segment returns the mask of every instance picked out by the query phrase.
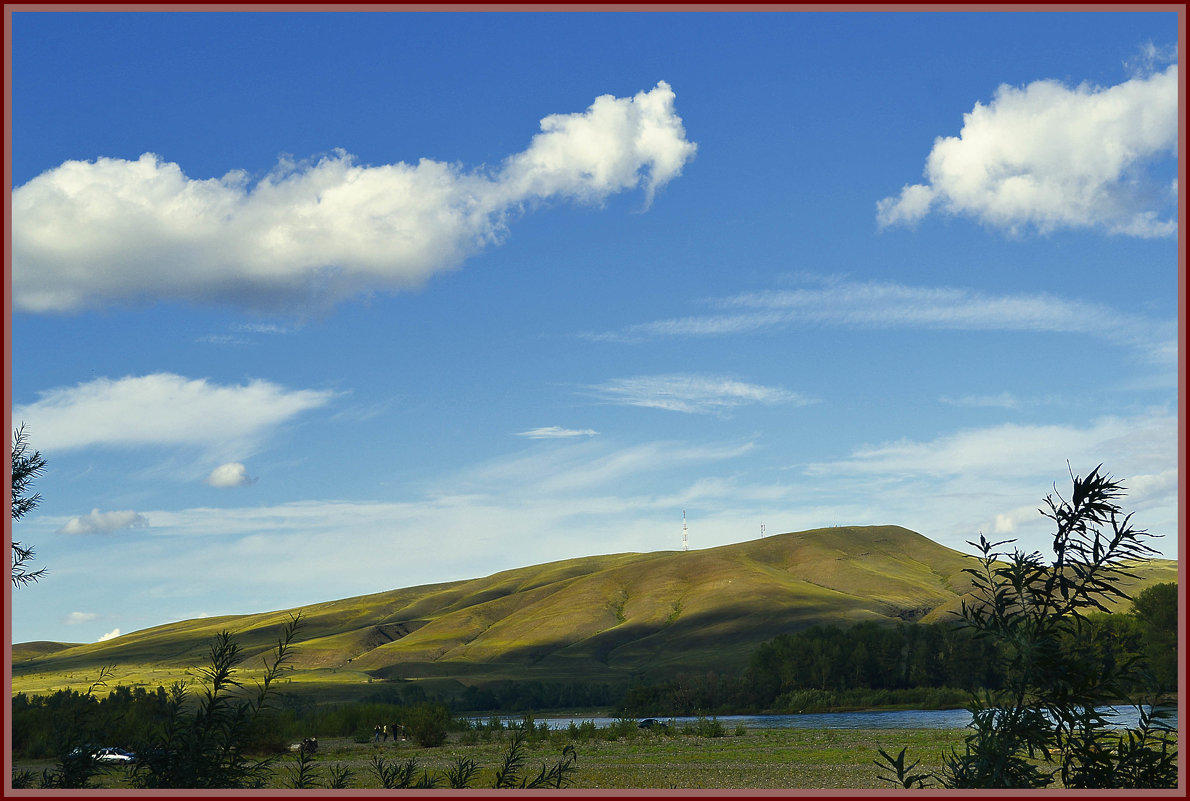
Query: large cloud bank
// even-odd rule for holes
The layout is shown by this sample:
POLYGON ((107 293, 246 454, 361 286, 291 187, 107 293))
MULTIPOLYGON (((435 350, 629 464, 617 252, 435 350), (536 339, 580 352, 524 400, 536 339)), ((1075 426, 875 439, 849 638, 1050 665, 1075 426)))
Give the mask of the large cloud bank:
POLYGON ((496 170, 464 172, 460 166, 424 159, 415 164, 361 165, 341 150, 312 163, 283 162, 256 183, 240 170, 206 181, 187 177, 180 166, 148 152, 135 161, 110 158, 66 162, 14 190, 12 203, 13 305, 29 312, 63 312, 118 303, 165 299, 232 304, 268 310, 319 308, 362 293, 413 288, 506 236, 508 218, 535 203, 562 200, 596 203, 615 193, 641 186, 647 197, 678 175, 695 150, 674 110, 674 92, 664 82, 631 98, 600 96, 584 113, 548 115, 526 150, 511 156, 496 170))
POLYGON ((1161 72, 1103 89, 1084 84, 1071 89, 1053 80, 1036 81, 1020 89, 1002 84, 989 105, 978 103, 965 117, 960 135, 936 139, 923 170, 928 183, 904 186, 899 196, 882 199, 876 207, 880 226, 915 223, 934 210, 972 216, 983 223, 1015 233, 1031 227, 1043 233, 1059 229, 1097 228, 1113 234, 1147 237, 1171 236, 1176 233, 1176 188, 1170 178, 1160 179, 1147 168, 1154 162, 1176 156, 1178 121, 1178 72, 1176 63, 1161 72))

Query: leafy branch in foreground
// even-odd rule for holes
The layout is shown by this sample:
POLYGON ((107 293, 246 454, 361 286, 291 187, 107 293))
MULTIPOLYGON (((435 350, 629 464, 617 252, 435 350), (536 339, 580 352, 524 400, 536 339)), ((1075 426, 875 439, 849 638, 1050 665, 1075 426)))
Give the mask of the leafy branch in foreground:
POLYGON ((565 745, 560 758, 552 766, 545 762, 536 776, 531 779, 522 774, 525 763, 524 749, 527 733, 524 728, 515 731, 501 766, 497 769, 494 788, 505 788, 529 789, 550 788, 560 789, 572 781, 571 775, 576 768, 577 756, 573 745, 565 745))
POLYGON ((1158 553, 1145 542, 1152 534, 1133 526, 1116 501, 1124 492, 1121 483, 1100 472, 1101 465, 1084 478, 1074 476, 1070 501, 1050 494, 1041 513, 1056 525, 1052 548, 1056 560, 1048 566, 1039 553, 996 550, 1015 541, 992 542, 979 535, 977 567, 964 570, 972 579, 974 601, 961 604, 961 623, 997 645, 993 653, 1004 679, 1002 688, 977 694, 970 702, 973 732, 965 738, 963 752, 951 749, 939 774, 910 774, 904 763, 904 751, 895 759, 880 751, 893 775, 879 778, 906 787, 922 787, 928 777, 946 788, 1036 788, 1050 786, 1058 779, 1065 788, 1106 788, 1177 787, 1176 741, 1154 707, 1160 697, 1132 698, 1141 715, 1138 729, 1112 732, 1108 713, 1099 710, 1143 687, 1148 679, 1146 667, 1136 656, 1104 663, 1086 649, 1070 645, 1085 640, 1092 628, 1087 613, 1108 611, 1107 601, 1129 599, 1122 585, 1135 578, 1134 567, 1158 553))
POLYGON ((170 691, 167 720, 162 731, 138 750, 140 758, 133 771, 133 785, 140 788, 165 789, 259 788, 265 784, 275 757, 249 758, 247 750, 254 732, 269 704, 277 677, 292 655, 294 641, 301 624, 300 612, 285 625, 269 660, 264 660, 264 673, 253 696, 245 698, 242 685, 233 674, 242 659, 241 649, 227 630, 216 635, 209 651, 208 663, 197 671, 205 688, 197 699, 191 699, 183 682, 175 683, 170 691))
MULTIPOLYGON (((530 789, 549 788, 560 789, 572 783, 572 774, 576 770, 577 754, 572 744, 565 746, 559 759, 553 764, 543 763, 538 773, 532 778, 525 774, 527 729, 516 729, 495 773, 492 787, 496 789, 530 789)), ((440 775, 432 775, 423 769, 419 774, 416 756, 403 761, 391 763, 379 755, 375 755, 369 768, 384 789, 432 789, 444 785, 452 789, 469 789, 479 771, 479 766, 473 759, 460 757, 440 775)))
MULTIPOLYGON (((15 522, 38 506, 41 500, 40 493, 28 494, 32 481, 44 471, 47 463, 39 451, 27 454, 28 444, 24 424, 13 432, 11 455, 11 520, 15 522)), ((36 555, 33 546, 24 546, 14 539, 11 544, 11 583, 14 588, 35 582, 46 574, 46 567, 31 571, 30 564, 36 555)))

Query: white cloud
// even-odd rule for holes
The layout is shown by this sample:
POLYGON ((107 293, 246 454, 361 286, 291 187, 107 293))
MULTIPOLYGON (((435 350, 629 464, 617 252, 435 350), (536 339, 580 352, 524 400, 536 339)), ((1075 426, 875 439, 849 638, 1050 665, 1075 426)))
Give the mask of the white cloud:
POLYGON ((584 113, 548 115, 527 150, 509 157, 493 175, 431 160, 374 166, 362 166, 343 150, 306 164, 283 160, 273 172, 253 184, 242 170, 204 181, 187 177, 179 166, 148 152, 135 161, 110 158, 67 162, 15 189, 12 198, 13 308, 33 312, 67 311, 142 300, 175 299, 290 311, 320 308, 365 292, 412 289, 505 237, 508 219, 528 205, 555 200, 598 202, 612 194, 642 185, 649 199, 657 189, 677 176, 696 151, 673 108, 675 94, 664 81, 632 98, 599 97, 584 113))
POLYGON ((76 625, 90 622, 95 620, 99 617, 96 613, 80 612, 72 612, 66 617, 65 622, 68 625, 76 625))
POLYGON ((223 464, 215 468, 207 477, 204 482, 210 486, 218 488, 227 488, 248 486, 256 482, 257 478, 248 476, 245 465, 237 462, 223 464))
POLYGON ((110 632, 102 635, 98 638, 97 642, 101 642, 108 641, 121 635, 121 631, 118 627, 110 632))
POLYGON ((154 610, 136 621, 138 626, 194 617, 195 609, 215 615, 293 607, 388 589, 489 575, 497 571, 579 556, 680 549, 682 510, 687 508, 691 547, 703 548, 756 538, 762 521, 770 534, 841 524, 898 524, 964 552, 979 533, 1017 540, 1022 549, 1047 551, 1053 528, 1036 512, 1053 486, 1068 493, 1067 461, 1082 476, 1099 464, 1125 484, 1124 509, 1136 512, 1136 524, 1166 537, 1153 543, 1176 559, 1178 519, 1177 420, 1174 414, 1158 412, 1132 418, 1105 418, 1083 426, 998 426, 957 432, 930 440, 877 444, 837 459, 783 469, 758 464, 758 449, 752 442, 709 445, 656 441, 617 447, 605 438, 561 440, 554 448, 530 448, 442 479, 406 500, 312 500, 276 505, 151 511, 152 535, 138 541, 136 561, 110 550, 54 560, 59 580, 80 581, 98 571, 118 572, 131 607, 154 610), (222 554, 219 571, 194 571, 214 546, 222 554), (333 595, 319 589, 318 576, 337 576, 333 595))
POLYGON ((891 282, 828 280, 820 287, 742 293, 712 302, 721 312, 661 320, 629 326, 617 332, 589 335, 591 339, 625 341, 662 336, 708 336, 742 334, 800 326, 832 325, 853 329, 887 329, 904 328, 981 331, 1020 331, 1085 334, 1137 349, 1155 361, 1169 361, 1176 353, 1176 321, 1160 322, 1118 312, 1100 304, 1064 299, 1042 293, 999 295, 952 287, 914 287, 891 282))
POLYGON ((691 374, 664 374, 613 379, 589 388, 596 395, 614 404, 657 408, 688 413, 703 413, 722 412, 738 406, 752 404, 804 406, 816 402, 807 396, 779 388, 747 383, 729 377, 691 374))
POLYGON ((567 429, 556 426, 543 427, 517 433, 516 436, 532 439, 554 439, 597 436, 597 431, 590 429, 584 429, 580 430, 572 429, 567 429))
POLYGON ((1160 68, 1177 61, 1177 44, 1172 42, 1164 45, 1159 45, 1151 41, 1143 44, 1138 48, 1135 56, 1124 60, 1121 64, 1132 77, 1143 77, 1156 71, 1160 68))
POLYGON ((188 445, 218 453, 229 449, 248 450, 270 430, 304 412, 327 404, 334 395, 330 391, 291 390, 261 379, 242 385, 216 385, 204 379, 190 379, 166 372, 142 376, 117 379, 100 378, 87 383, 44 391, 35 403, 13 407, 13 418, 27 421, 30 430, 36 431, 39 447, 47 451, 98 446, 131 447, 146 445, 188 445))
POLYGON ((986 407, 1010 409, 1016 409, 1020 407, 1020 401, 1012 394, 1004 392, 996 395, 976 396, 972 395, 957 397, 944 396, 940 398, 940 402, 949 405, 964 407, 986 407))
POLYGON ((1177 459, 1178 421, 1174 414, 1158 411, 1134 417, 1103 417, 1085 425, 1002 425, 964 430, 928 441, 900 440, 856 449, 849 458, 807 465, 804 470, 810 480, 832 486, 835 492, 873 500, 868 506, 887 519, 941 539, 961 543, 975 538, 978 531, 1025 537, 1031 549, 1046 550, 1052 530, 1038 512, 1044 497, 1055 490, 1069 496, 1069 470, 1084 476, 1101 464, 1104 471, 1123 482, 1125 488, 1124 509, 1138 513, 1137 524, 1167 538, 1162 546, 1171 556, 1177 545, 1178 517, 1177 459))
POLYGON ((812 473, 852 472, 869 475, 939 477, 988 472, 1012 465, 1016 475, 1050 475, 1068 462, 1085 473, 1103 461, 1113 459, 1124 464, 1106 465, 1110 471, 1128 470, 1130 464, 1143 463, 1149 465, 1176 458, 1176 418, 1161 413, 1138 418, 1103 417, 1085 428, 1062 424, 1046 425, 1009 424, 966 430, 928 441, 900 440, 857 449, 849 459, 812 466, 812 473))
POLYGON ((1176 211, 1165 190, 1169 178, 1147 175, 1148 164, 1176 156, 1179 99, 1177 64, 1161 72, 1103 89, 1083 84, 1071 89, 1053 80, 1036 81, 1022 88, 1000 85, 989 105, 978 103, 965 117, 960 135, 936 138, 924 171, 928 183, 904 186, 899 196, 886 198, 877 203, 877 218, 881 226, 916 223, 933 209, 972 216, 986 224, 1015 233, 1032 227, 1043 233, 1066 228, 1100 228, 1111 234, 1145 237, 1171 237, 1177 230, 1176 211))
POLYGON ((106 534, 125 529, 146 527, 150 524, 145 516, 132 510, 101 512, 96 508, 87 515, 70 518, 58 533, 72 535, 100 533, 106 534))

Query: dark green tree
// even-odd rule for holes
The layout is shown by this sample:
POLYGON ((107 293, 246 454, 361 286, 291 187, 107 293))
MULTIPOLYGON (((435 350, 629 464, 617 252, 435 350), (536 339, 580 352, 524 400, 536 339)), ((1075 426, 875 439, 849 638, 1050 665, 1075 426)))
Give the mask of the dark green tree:
POLYGON ((1143 633, 1145 653, 1155 681, 1160 688, 1166 690, 1176 690, 1178 681, 1177 661, 1178 657, 1178 586, 1175 581, 1150 586, 1139 593, 1133 601, 1131 612, 1140 622, 1143 633))
POLYGON ((1002 552, 997 549, 1014 541, 990 542, 980 534, 978 567, 965 570, 973 580, 973 599, 962 604, 960 619, 980 637, 994 640, 1003 686, 977 694, 968 705, 974 719, 962 751, 951 749, 939 774, 907 776, 903 750, 896 760, 882 750, 876 764, 894 775, 880 778, 905 786, 925 786, 930 778, 946 788, 1041 788, 1059 781, 1065 788, 1160 788, 1177 786, 1176 743, 1169 728, 1142 698, 1134 698, 1141 715, 1138 729, 1114 732, 1100 708, 1127 696, 1142 678, 1141 663, 1134 657, 1106 661, 1093 657, 1092 649, 1068 647, 1069 643, 1088 640, 1089 612, 1107 612, 1109 600, 1130 600, 1122 586, 1135 577, 1130 568, 1157 553, 1146 542, 1152 535, 1131 525, 1131 515, 1124 515, 1116 501, 1123 493, 1122 484, 1101 473, 1099 466, 1085 478, 1074 476, 1071 500, 1050 494, 1041 513, 1055 523, 1054 562, 1047 565, 1039 553, 1002 552))
MULTIPOLYGON (((41 500, 40 493, 30 493, 32 481, 45 471, 46 461, 38 450, 28 454, 28 444, 24 424, 13 432, 11 455, 11 519, 15 522, 38 506, 41 500)), ((31 571, 30 567, 35 555, 35 549, 13 539, 11 557, 12 563, 11 580, 14 588, 36 581, 46 573, 46 567, 31 571)))

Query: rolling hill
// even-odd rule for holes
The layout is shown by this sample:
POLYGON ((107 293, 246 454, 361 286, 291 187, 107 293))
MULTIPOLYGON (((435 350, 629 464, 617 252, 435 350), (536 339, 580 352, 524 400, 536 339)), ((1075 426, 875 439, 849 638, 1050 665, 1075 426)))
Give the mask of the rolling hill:
MULTIPOLYGON (((683 671, 740 670, 758 644, 779 634, 822 623, 847 624, 862 621, 931 621, 945 618, 971 586, 962 569, 974 565, 970 558, 899 526, 827 528, 779 535, 705 550, 620 554, 572 559, 505 571, 483 578, 406 588, 301 607, 303 622, 290 679, 296 689, 358 692, 375 683, 414 679, 459 685, 506 678, 611 682, 683 671)), ((88 644, 26 643, 12 646, 13 692, 39 692, 91 683, 104 665, 116 666, 108 685, 168 685, 204 660, 211 638, 222 629, 232 632, 248 657, 244 666, 258 665, 296 609, 184 621, 133 632, 105 642, 88 644)), ((1143 566, 1134 592, 1151 583, 1177 580, 1177 562, 1159 560, 1143 566)))

